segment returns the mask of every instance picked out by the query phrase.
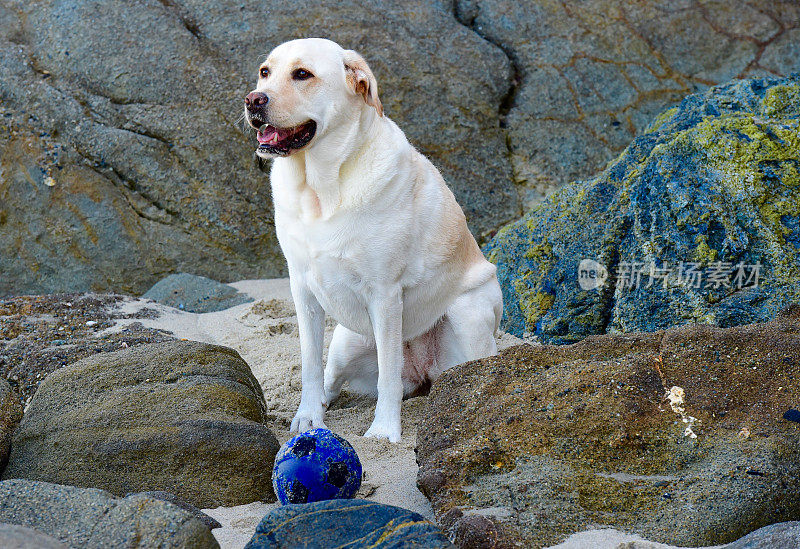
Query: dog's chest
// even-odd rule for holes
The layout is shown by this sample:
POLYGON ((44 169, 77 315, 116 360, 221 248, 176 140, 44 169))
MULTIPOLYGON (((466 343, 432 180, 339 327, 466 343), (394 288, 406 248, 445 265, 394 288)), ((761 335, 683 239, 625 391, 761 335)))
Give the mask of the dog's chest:
POLYGON ((325 227, 310 227, 304 224, 299 224, 288 231, 288 246, 284 246, 286 255, 292 263, 293 269, 302 271, 309 287, 326 312, 338 322, 354 331, 365 334, 371 334, 371 325, 366 305, 367 301, 366 296, 370 284, 380 272, 380 267, 373 264, 373 259, 364 244, 353 238, 342 236, 342 232, 325 227))

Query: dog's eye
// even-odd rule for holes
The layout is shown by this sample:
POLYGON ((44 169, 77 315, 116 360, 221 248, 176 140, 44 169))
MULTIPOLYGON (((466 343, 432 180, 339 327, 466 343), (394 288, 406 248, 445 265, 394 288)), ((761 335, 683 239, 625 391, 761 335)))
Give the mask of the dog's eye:
POLYGON ((304 69, 296 69, 292 74, 293 79, 298 80, 306 80, 315 76, 310 72, 304 69))
POLYGON ((267 78, 269 75, 269 69, 266 67, 262 67, 259 72, 261 78, 267 78))

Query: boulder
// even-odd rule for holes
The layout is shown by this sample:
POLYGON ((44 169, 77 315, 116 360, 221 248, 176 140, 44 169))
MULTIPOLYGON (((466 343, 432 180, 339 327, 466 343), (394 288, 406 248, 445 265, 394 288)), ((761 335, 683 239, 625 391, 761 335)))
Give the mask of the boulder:
POLYGON ((794 0, 710 0, 699 2, 684 0, 584 0, 576 4, 544 0, 455 0, 455 11, 460 21, 491 42, 500 46, 514 63, 514 85, 502 107, 514 177, 523 190, 526 209, 563 184, 594 175, 627 146, 633 137, 642 134, 654 116, 679 102, 686 95, 732 79, 800 73, 800 7, 794 0))
POLYGON ((795 309, 770 322, 723 329, 700 324, 651 333, 592 336, 571 346, 516 346, 494 357, 461 365, 445 372, 432 388, 418 432, 419 487, 431 501, 439 524, 463 547, 543 547, 555 545, 574 532, 609 527, 661 543, 692 547, 729 543, 763 526, 800 518, 800 426, 781 417, 799 402, 798 362, 800 355, 800 310, 795 309))
POLYGON ((236 505, 259 500, 274 500, 271 485, 271 465, 279 445, 264 421, 264 401, 260 388, 247 365, 233 349, 189 341, 177 341, 136 347, 112 353, 98 354, 52 372, 43 380, 15 434, 4 478, 25 478, 70 485, 101 488, 119 496, 130 492, 167 491, 201 508, 236 505))
POLYGON ((112 294, 53 294, 55 295, 21 296, 0 300, 0 377, 6 378, 25 403, 29 402, 43 378, 55 370, 77 360, 103 352, 109 352, 144 344, 176 340, 163 331, 146 328, 138 321, 117 330, 104 331, 127 319, 151 318, 158 315, 153 309, 145 308, 132 312, 125 309, 126 297, 112 294))
POLYGON ((125 498, 138 495, 167 502, 172 504, 190 513, 206 525, 211 531, 222 526, 218 521, 190 503, 171 493, 162 491, 146 491, 148 492, 130 493, 125 495, 125 498))
POLYGON ((679 106, 663 113, 599 177, 564 187, 516 222, 504 227, 484 250, 498 266, 498 275, 504 294, 504 328, 515 335, 534 334, 549 343, 571 343, 591 334, 656 330, 699 321, 724 327, 770 319, 784 306, 800 299, 800 77, 742 80, 685 98, 679 106))
POLYGON ((68 549, 68 547, 53 537, 43 534, 32 529, 17 525, 12 524, 0 523, 0 547, 7 549, 68 549))
POLYGON ((413 142, 439 166, 465 210, 471 227, 480 236, 521 214, 518 194, 512 182, 498 108, 510 85, 510 64, 502 51, 460 24, 452 14, 422 0, 399 3, 377 0, 365 2, 324 0, 313 4, 183 0, 135 4, 121 0, 95 0, 91 2, 0 0, 0 197, 0 295, 65 291, 116 291, 139 295, 167 273, 185 271, 220 280, 275 277, 287 272, 275 235, 268 177, 254 164, 255 134, 239 125, 244 96, 255 84, 259 59, 279 42, 298 37, 325 36, 362 52, 376 74, 385 111, 404 128, 413 142))
MULTIPOLYGON (((138 495, 122 499, 102 490, 81 488, 27 480, 6 480, 0 483, 0 522, 23 526, 60 541, 67 546, 91 549, 103 549, 111 547, 124 547, 134 549, 219 549, 218 544, 208 528, 190 513, 169 503, 138 495)), ((61 547, 48 540, 51 545, 36 545, 43 548, 61 547)))
POLYGON ((318 547, 323 539, 326 547, 347 547, 351 549, 384 549, 406 547, 446 548, 454 547, 438 528, 418 514, 402 508, 359 499, 335 499, 306 504, 290 504, 272 510, 263 518, 245 549, 276 549, 286 547, 318 547))
POLYGON ((189 312, 202 313, 220 311, 234 306, 253 301, 251 297, 240 293, 234 287, 203 277, 186 273, 177 273, 169 276, 159 281, 141 297, 148 299, 189 312))
POLYGON ((8 461, 9 454, 13 433, 23 416, 23 408, 19 397, 11 387, 5 380, 0 378, 0 474, 8 461))

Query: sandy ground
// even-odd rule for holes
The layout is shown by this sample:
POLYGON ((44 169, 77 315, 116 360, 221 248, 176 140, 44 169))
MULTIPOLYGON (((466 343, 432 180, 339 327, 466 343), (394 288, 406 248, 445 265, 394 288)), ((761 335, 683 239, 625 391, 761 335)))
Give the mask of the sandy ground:
MULTIPOLYGON (((119 330, 129 323, 140 322, 146 327, 170 331, 177 337, 223 345, 236 349, 250 366, 264 393, 270 423, 281 445, 291 437, 288 428, 299 403, 301 386, 300 371, 300 352, 297 325, 287 279, 241 281, 230 285, 253 297, 255 301, 217 312, 201 314, 190 313, 142 299, 128 299, 122 306, 123 312, 130 313, 146 308, 159 311, 158 319, 125 319, 99 335, 119 330)), ((394 444, 384 440, 366 439, 361 436, 371 424, 375 400, 347 394, 346 390, 326 414, 326 426, 346 438, 356 450, 362 462, 365 477, 358 497, 407 508, 433 520, 433 513, 429 503, 416 487, 417 466, 414 452, 418 421, 427 400, 425 396, 406 400, 402 407, 402 442, 394 444)), ((213 532, 223 549, 241 549, 250 539, 258 523, 267 512, 279 504, 255 502, 244 505, 203 510, 224 525, 213 532)), ((639 537, 608 529, 577 533, 558 545, 556 549, 673 549, 665 545, 648 542, 639 537)), ((520 339, 504 333, 497 342, 500 349, 521 343, 520 339)), ((335 323, 330 317, 326 322, 325 341, 327 348, 335 323)))

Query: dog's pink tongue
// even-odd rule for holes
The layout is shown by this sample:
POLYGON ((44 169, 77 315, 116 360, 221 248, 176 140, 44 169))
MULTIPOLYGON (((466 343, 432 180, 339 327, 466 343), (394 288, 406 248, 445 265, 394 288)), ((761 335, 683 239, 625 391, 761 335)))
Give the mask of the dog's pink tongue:
POLYGON ((257 133, 257 138, 260 144, 271 144, 279 138, 278 131, 274 128, 269 126, 263 130, 257 133))
POLYGON ((292 133, 292 129, 278 129, 268 125, 264 131, 258 131, 257 138, 260 144, 265 145, 275 145, 279 143, 292 133))

